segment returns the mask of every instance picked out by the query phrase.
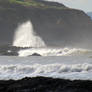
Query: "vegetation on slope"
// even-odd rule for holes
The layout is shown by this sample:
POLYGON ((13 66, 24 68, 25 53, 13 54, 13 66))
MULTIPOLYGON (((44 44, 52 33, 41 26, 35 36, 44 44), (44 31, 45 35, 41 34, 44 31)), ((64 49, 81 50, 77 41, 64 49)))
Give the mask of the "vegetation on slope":
POLYGON ((28 1, 23 0, 9 0, 10 3, 15 3, 27 6, 43 6, 43 4, 42 3, 36 2, 33 0, 29 0, 31 1, 27 0, 28 1))
MULTIPOLYGON (((32 6, 32 7, 37 7, 37 8, 55 8, 55 9, 66 9, 66 7, 63 5, 58 3, 58 2, 57 5, 54 5, 54 4, 53 5, 48 4, 47 2, 44 1, 39 1, 39 0, 8 0, 9 3, 11 3, 11 4, 19 4, 24 6, 32 6)), ((3 1, 3 2, 5 1, 6 2, 6 0, 3 1)), ((2 0, 1 0, 2 1, 2 0)))

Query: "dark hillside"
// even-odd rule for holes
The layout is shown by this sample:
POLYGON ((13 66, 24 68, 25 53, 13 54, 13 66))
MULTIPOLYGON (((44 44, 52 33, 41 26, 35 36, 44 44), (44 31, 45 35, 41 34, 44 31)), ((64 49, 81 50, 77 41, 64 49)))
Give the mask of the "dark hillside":
POLYGON ((90 16, 92 20, 92 12, 88 12, 88 14, 87 12, 88 16, 90 16))
POLYGON ((46 43, 47 45, 52 46, 78 46, 91 47, 91 45, 87 45, 92 42, 92 35, 91 37, 92 31, 92 22, 89 16, 88 16, 82 11, 68 8, 61 4, 57 3, 46 2, 37 0, 10 0, 6 2, 6 0, 1 0, 0 5, 0 44, 4 44, 9 43, 11 44, 13 40, 13 37, 15 30, 19 24, 23 23, 29 20, 31 20, 33 24, 34 28, 34 29, 37 33, 37 34, 41 36, 46 43))

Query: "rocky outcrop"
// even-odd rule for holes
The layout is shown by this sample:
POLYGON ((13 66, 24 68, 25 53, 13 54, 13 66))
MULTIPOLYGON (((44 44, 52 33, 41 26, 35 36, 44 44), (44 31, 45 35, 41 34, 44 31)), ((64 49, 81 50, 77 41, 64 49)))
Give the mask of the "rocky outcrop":
POLYGON ((92 43, 92 25, 92 21, 89 16, 86 15, 83 11, 72 9, 66 7, 62 4, 52 3, 54 4, 45 1, 45 2, 40 0, 41 1, 37 0, 34 2, 38 3, 39 2, 43 3, 44 2, 44 4, 38 4, 30 5, 28 6, 23 3, 24 4, 12 3, 0 3, 0 44, 5 44, 10 43, 10 45, 13 41, 13 37, 16 29, 18 25, 29 20, 31 20, 33 24, 34 28, 34 29, 38 35, 42 37, 42 38, 48 46, 58 46, 63 47, 67 46, 78 47, 92 47, 90 43, 92 43))
POLYGON ((30 56, 41 56, 41 55, 37 53, 34 53, 30 56))
POLYGON ((92 20, 92 12, 88 12, 88 14, 87 12, 88 16, 90 16, 92 20))
POLYGON ((83 80, 79 80, 69 81, 71 80, 57 79, 56 77, 56 79, 44 77, 37 77, 33 78, 26 78, 19 80, 14 81, 16 80, 8 80, 6 81, 0 80, 0 92, 91 92, 92 90, 92 81, 83 80))

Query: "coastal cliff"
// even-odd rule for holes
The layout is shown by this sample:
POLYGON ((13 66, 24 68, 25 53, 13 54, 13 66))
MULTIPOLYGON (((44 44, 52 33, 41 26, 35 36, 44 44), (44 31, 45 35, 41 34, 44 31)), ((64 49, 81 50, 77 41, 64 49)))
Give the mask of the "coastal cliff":
POLYGON ((54 2, 50 2, 39 0, 1 0, 0 3, 0 45, 3 44, 12 44, 15 31, 19 24, 21 24, 27 21, 31 21, 33 25, 34 29, 34 30, 37 34, 38 35, 44 40, 48 47, 49 46, 63 46, 61 47, 68 46, 72 46, 91 47, 91 45, 89 46, 88 44, 92 42, 92 35, 91 37, 92 31, 92 21, 90 17, 86 15, 83 11, 69 8, 61 4, 54 2))

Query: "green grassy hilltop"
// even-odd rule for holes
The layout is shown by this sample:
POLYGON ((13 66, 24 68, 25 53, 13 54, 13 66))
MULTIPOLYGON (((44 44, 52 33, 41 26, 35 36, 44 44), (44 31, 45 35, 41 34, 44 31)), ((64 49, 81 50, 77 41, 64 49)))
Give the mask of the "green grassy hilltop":
POLYGON ((14 3, 19 4, 26 6, 40 6, 40 7, 45 5, 42 3, 37 2, 33 0, 9 0, 10 3, 14 3))
POLYGON ((57 3, 52 2, 54 3, 51 2, 47 2, 39 0, 1 0, 0 3, 14 4, 19 4, 23 6, 30 6, 38 8, 51 8, 62 9, 66 9, 66 8, 64 5, 57 3))

